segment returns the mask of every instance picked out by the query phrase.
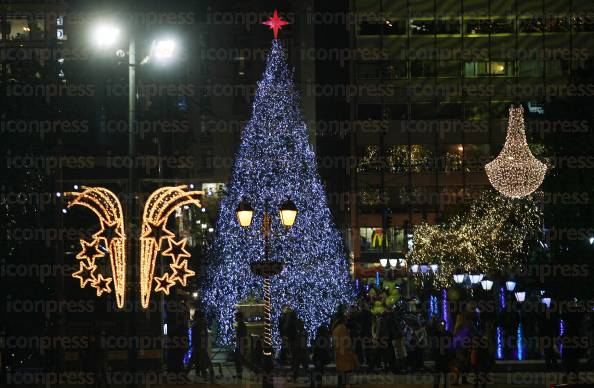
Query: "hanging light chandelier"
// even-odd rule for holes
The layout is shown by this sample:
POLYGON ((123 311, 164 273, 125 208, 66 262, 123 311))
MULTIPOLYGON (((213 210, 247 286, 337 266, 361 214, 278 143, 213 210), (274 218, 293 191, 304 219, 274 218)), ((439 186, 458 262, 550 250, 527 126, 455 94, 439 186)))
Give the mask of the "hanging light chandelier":
POLYGON ((489 180, 493 187, 504 195, 513 198, 520 198, 528 195, 534 192, 541 184, 544 178, 546 171, 546 165, 535 158, 532 154, 528 146, 526 139, 523 116, 524 109, 521 105, 515 107, 512 105, 509 110, 509 119, 505 144, 500 154, 492 161, 484 166, 489 180))

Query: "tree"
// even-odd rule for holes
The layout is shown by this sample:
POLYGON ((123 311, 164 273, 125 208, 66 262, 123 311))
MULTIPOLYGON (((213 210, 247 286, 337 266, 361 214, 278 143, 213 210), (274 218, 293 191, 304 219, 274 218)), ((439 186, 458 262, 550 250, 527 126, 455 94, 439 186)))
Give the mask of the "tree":
POLYGON ((536 193, 521 199, 515 199, 503 196, 493 190, 487 190, 464 209, 452 216, 445 222, 433 225, 424 223, 416 226, 413 235, 413 248, 407 257, 413 263, 420 264, 424 263, 439 264, 439 269, 435 281, 437 285, 443 286, 452 283, 452 275, 459 269, 467 272, 476 271, 495 274, 503 270, 516 270, 521 269, 530 250, 526 242, 537 237, 542 223, 541 201, 537 199, 541 194, 536 193))
POLYGON ((222 201, 202 294, 207 310, 219 323, 218 341, 223 345, 231 345, 234 341, 234 314, 237 303, 253 295, 262 296, 262 279, 251 273, 250 263, 263 259, 263 236, 261 231, 264 208, 272 215, 272 237, 270 241, 270 259, 284 262, 283 272, 271 278, 273 338, 278 347, 278 319, 283 305, 293 308, 303 321, 310 337, 320 325, 328 322, 340 304, 347 303, 353 294, 349 274, 347 255, 340 235, 334 226, 317 169, 315 155, 309 144, 307 130, 299 106, 299 100, 281 43, 275 39, 269 52, 263 77, 258 83, 251 116, 242 133, 240 146, 235 162, 227 195, 222 201), (286 230, 279 221, 278 207, 289 198, 298 207, 298 216, 292 228, 286 230), (248 200, 254 209, 253 223, 249 229, 242 229, 237 221, 235 211, 242 200, 248 200))

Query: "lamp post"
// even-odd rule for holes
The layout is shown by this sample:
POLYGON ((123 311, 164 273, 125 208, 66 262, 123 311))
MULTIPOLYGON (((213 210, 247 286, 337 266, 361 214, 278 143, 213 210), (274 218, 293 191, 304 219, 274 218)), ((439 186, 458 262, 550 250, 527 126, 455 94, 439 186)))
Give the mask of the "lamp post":
MULTIPOLYGON (((127 220, 131 221, 137 219, 135 199, 135 192, 138 184, 135 167, 136 149, 136 72, 137 63, 136 58, 136 42, 134 30, 130 29, 128 36, 128 143, 128 155, 131 161, 128 171, 129 201, 127 220)), ((120 46, 122 30, 115 22, 105 20, 94 23, 91 28, 91 41, 98 50, 103 51, 119 49, 113 53, 119 56, 123 52, 120 46)), ((158 62, 167 62, 174 58, 177 49, 174 39, 164 39, 154 40, 147 56, 142 60, 141 65, 149 62, 152 57, 158 62)), ((161 320, 162 334, 166 336, 166 314, 164 295, 161 295, 161 320)), ((134 257, 137 249, 133 240, 129 240, 128 247, 128 257, 134 257)), ((129 357, 134 371, 137 357, 135 349, 130 348, 129 357)), ((129 326, 130 332, 134 333, 136 329, 136 317, 132 311, 129 326)), ((128 271, 136 280, 135 266, 131 265, 128 271)), ((132 282, 130 295, 136 295, 135 287, 136 283, 132 282)), ((162 352, 162 362, 165 356, 162 352)))
MULTIPOLYGON (((263 383, 263 387, 272 386, 270 373, 273 367, 272 345, 271 304, 271 296, 270 277, 279 274, 283 268, 283 263, 279 261, 274 261, 270 259, 270 246, 269 241, 271 234, 271 216, 268 211, 267 204, 265 204, 262 222, 262 231, 264 238, 264 259, 252 263, 251 268, 252 272, 257 275, 263 277, 264 311, 264 342, 263 346, 264 364, 264 368, 265 373, 263 383)), ((279 207, 279 214, 282 225, 288 228, 294 225, 297 214, 297 208, 291 200, 288 200, 279 207)), ((236 211, 236 216, 241 227, 246 228, 251 226, 254 211, 251 205, 247 201, 242 201, 239 205, 236 211)))

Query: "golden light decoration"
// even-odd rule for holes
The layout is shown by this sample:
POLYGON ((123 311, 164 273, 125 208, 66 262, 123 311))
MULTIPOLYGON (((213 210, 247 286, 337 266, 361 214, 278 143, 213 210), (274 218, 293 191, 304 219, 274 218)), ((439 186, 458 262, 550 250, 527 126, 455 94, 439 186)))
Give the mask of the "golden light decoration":
POLYGON ((486 173, 490 182, 495 189, 507 196, 513 198, 519 198, 524 197, 532 193, 540 186, 544 179, 546 171, 546 165, 535 158, 529 149, 526 138, 523 115, 524 109, 521 105, 517 107, 511 106, 509 110, 509 119, 505 144, 500 154, 492 161, 485 166, 486 173))
POLYGON ((432 279, 436 285, 443 286, 451 284, 453 274, 459 269, 465 272, 479 271, 485 273, 496 273, 503 269, 517 269, 522 267, 523 263, 521 259, 526 256, 528 245, 524 242, 528 236, 537 234, 542 224, 542 213, 539 199, 534 195, 519 199, 512 199, 493 190, 488 190, 475 198, 467 207, 442 223, 436 224, 423 223, 414 227, 412 242, 414 247, 407 255, 408 263, 413 264, 431 263, 438 265, 439 271, 432 279))
POLYGON ((171 287, 177 282, 185 287, 187 278, 194 275, 193 271, 187 269, 187 260, 179 261, 184 257, 191 257, 185 248, 186 240, 175 241, 175 235, 166 228, 168 218, 177 208, 191 204, 201 207, 198 197, 202 195, 203 191, 188 191, 188 185, 164 187, 156 190, 148 198, 143 211, 140 253, 140 271, 141 305, 146 309, 149 305, 153 281, 156 282, 155 292, 163 292, 168 295, 171 287), (172 257, 172 273, 166 272, 160 277, 155 276, 155 267, 158 254, 163 249, 165 240, 168 244, 168 248, 161 254, 172 257))
POLYGON ((79 271, 73 273, 72 277, 79 279, 81 288, 85 287, 89 284, 96 289, 96 295, 101 297, 103 293, 112 293, 110 285, 113 281, 116 297, 116 303, 119 308, 123 308, 125 297, 126 259, 126 237, 124 229, 124 220, 121 203, 115 194, 109 190, 101 187, 83 187, 81 192, 67 192, 63 195, 69 199, 67 207, 77 206, 83 206, 88 208, 98 217, 101 229, 93 235, 93 241, 80 240, 82 250, 75 257, 81 261, 79 271), (95 259, 105 256, 98 248, 102 242, 109 253, 112 277, 104 277, 100 274, 95 275, 96 266, 95 259))

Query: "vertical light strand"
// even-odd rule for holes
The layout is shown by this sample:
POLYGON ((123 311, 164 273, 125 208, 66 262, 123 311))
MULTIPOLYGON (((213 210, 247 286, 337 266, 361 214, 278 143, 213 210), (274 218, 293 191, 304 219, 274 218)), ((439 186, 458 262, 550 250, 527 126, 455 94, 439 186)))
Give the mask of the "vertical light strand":
POLYGON ((270 277, 265 275, 263 282, 264 296, 264 345, 263 353, 266 355, 271 355, 272 343, 272 338, 271 315, 271 290, 270 277))
POLYGON ((503 359, 504 357, 504 331, 502 327, 503 326, 497 326, 496 331, 496 355, 497 359, 503 359))
POLYGON ((450 329, 449 311, 448 304, 447 295, 447 291, 444 287, 444 289, 442 289, 442 319, 445 323, 445 329, 449 331, 450 329))
POLYGON ((523 344, 524 346, 523 337, 523 328, 522 323, 519 323, 517 329, 517 359, 519 360, 523 360, 524 358, 524 353, 523 344))
POLYGON ((565 334, 565 323, 564 319, 560 319, 559 322, 559 336, 560 338, 558 346, 559 352, 562 357, 563 354, 563 340, 562 338, 565 334))

